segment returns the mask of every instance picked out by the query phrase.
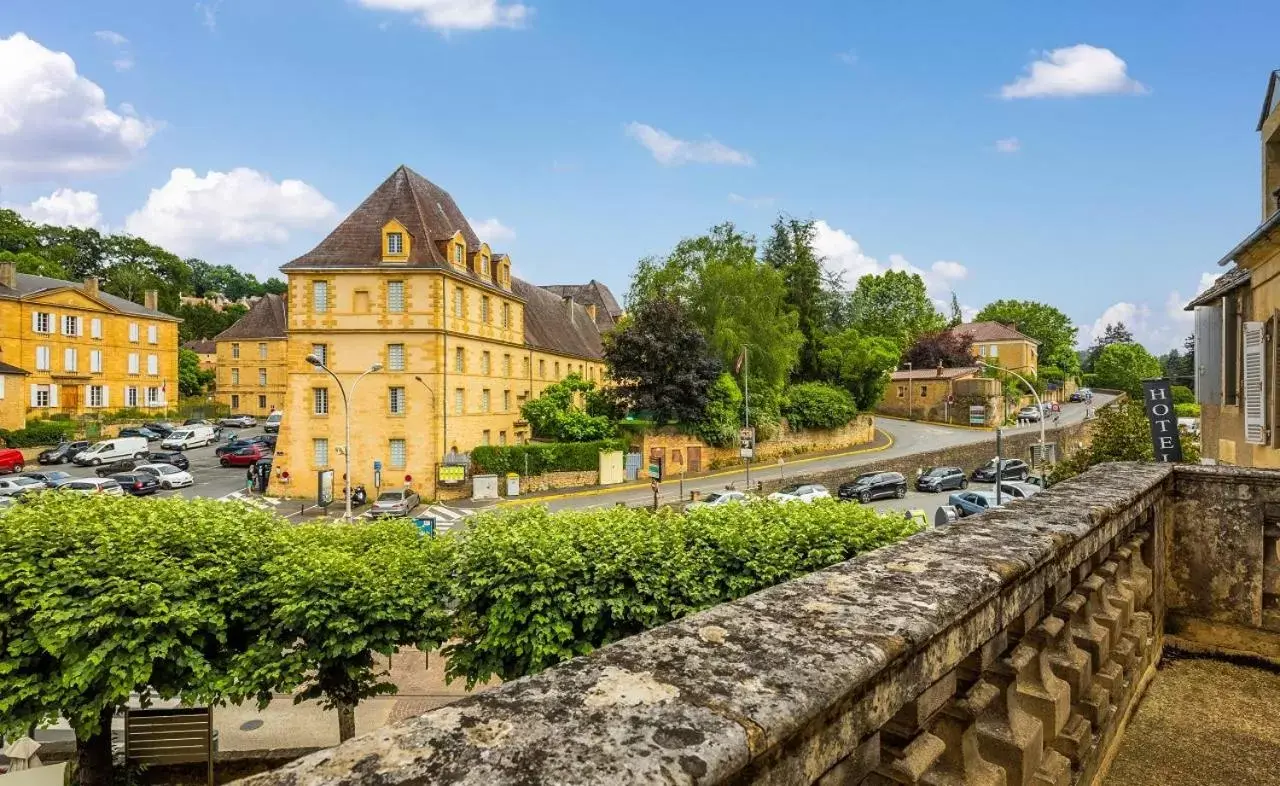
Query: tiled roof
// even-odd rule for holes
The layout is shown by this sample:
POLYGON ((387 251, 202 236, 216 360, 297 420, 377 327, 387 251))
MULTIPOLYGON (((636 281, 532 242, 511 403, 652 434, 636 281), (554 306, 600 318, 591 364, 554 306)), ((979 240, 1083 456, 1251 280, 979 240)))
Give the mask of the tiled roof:
POLYGON ((1189 311, 1198 306, 1207 305, 1231 291, 1250 282, 1252 273, 1246 268, 1235 267, 1218 277, 1209 288, 1194 298, 1184 309, 1189 311))
POLYGON ((606 285, 594 279, 586 284, 560 285, 548 285, 543 288, 557 295, 571 297, 574 301, 583 305, 595 305, 597 310, 596 324, 602 331, 613 327, 622 315, 622 310, 614 296, 606 285))
POLYGON ((30 372, 16 366, 0 361, 0 375, 28 375, 30 372))
MULTIPOLYGON (((84 282, 75 282, 21 273, 15 275, 15 287, 11 288, 0 285, 0 299, 18 299, 36 294, 43 291, 68 288, 84 292, 84 282)), ((95 298, 120 312, 173 321, 181 321, 176 317, 156 310, 148 309, 127 299, 106 293, 100 289, 95 298)))
POLYGON ((1019 340, 1039 344, 1036 340, 1019 332, 1015 329, 999 322, 988 321, 986 322, 964 323, 952 328, 953 332, 969 336, 976 342, 1010 341, 1019 340))
POLYGON ((891 380, 895 382, 902 381, 925 381, 932 379, 952 380, 974 375, 980 371, 979 367, 942 368, 940 374, 938 368, 928 368, 896 371, 891 374, 891 380))
POLYGON ((287 321, 285 301, 281 295, 267 294, 256 302, 245 315, 221 333, 214 337, 213 341, 241 339, 285 338, 287 334, 287 321))
POLYGON ((193 340, 182 343, 181 347, 195 352, 198 354, 216 354, 216 343, 210 339, 208 340, 193 340))
POLYGON ((596 360, 603 358, 603 347, 598 326, 589 316, 584 306, 546 289, 513 277, 512 282, 514 293, 525 301, 524 310, 524 322, 525 344, 535 348, 596 360))

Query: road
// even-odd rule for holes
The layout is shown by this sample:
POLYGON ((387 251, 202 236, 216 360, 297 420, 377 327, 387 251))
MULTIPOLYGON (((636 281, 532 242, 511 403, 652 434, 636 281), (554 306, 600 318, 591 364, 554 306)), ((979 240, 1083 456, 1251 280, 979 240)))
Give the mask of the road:
MULTIPOLYGON (((774 462, 752 469, 751 481, 784 479, 875 463, 887 459, 977 442, 994 442, 994 434, 990 431, 945 426, 936 424, 877 418, 877 428, 893 437, 893 444, 886 449, 872 452, 859 451, 786 461, 780 465, 774 462)), ((551 510, 599 508, 619 505, 636 506, 652 504, 653 496, 648 486, 629 486, 610 491, 598 490, 528 498, 532 502, 542 502, 551 510)), ((687 499, 690 491, 696 490, 703 494, 723 490, 729 483, 744 489, 747 484, 746 470, 732 470, 695 479, 686 479, 682 485, 678 479, 664 481, 660 486, 660 502, 669 503, 687 499)), ((1059 425, 1081 422, 1085 416, 1085 404, 1063 404, 1059 425)), ((905 501, 895 501, 899 509, 923 507, 930 512, 940 503, 932 502, 932 507, 911 503, 916 494, 912 492, 905 501)), ((1003 429, 1006 434, 1022 433, 1039 430, 1037 424, 1003 429)), ((1114 396, 1098 394, 1090 406, 1093 410, 1112 401, 1114 396)))

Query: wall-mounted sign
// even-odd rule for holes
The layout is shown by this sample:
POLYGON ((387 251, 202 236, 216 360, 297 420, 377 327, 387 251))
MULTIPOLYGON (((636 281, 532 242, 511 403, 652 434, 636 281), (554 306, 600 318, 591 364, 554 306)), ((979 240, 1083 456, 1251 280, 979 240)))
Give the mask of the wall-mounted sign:
POLYGON ((986 417, 986 407, 982 405, 971 405, 969 408, 969 419, 970 425, 979 426, 985 425, 986 417))
POLYGON ((756 433, 754 427, 740 428, 739 441, 740 439, 740 457, 745 458, 752 458, 754 455, 754 446, 756 439, 756 433))
POLYGON ((1171 382, 1167 379, 1143 379, 1143 396, 1146 413, 1150 423, 1155 460, 1162 462, 1182 462, 1183 456, 1176 416, 1171 393, 1171 382))
POLYGON ((450 485, 461 484, 465 482, 465 467, 458 465, 450 465, 446 464, 439 467, 438 482, 442 484, 448 484, 450 485))
POLYGON ((334 469, 318 470, 317 497, 317 506, 326 507, 334 502, 334 469))

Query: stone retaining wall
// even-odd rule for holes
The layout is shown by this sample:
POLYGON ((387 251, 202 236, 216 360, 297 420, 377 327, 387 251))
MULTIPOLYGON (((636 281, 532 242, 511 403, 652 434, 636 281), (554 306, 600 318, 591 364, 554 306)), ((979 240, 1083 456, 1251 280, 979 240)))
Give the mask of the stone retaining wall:
MULTIPOLYGON (((764 462, 798 454, 839 450, 871 444, 875 439, 875 421, 871 415, 859 415, 845 426, 833 429, 790 429, 784 425, 776 438, 755 444, 755 462, 764 462)), ((646 461, 655 447, 664 451, 664 478, 674 478, 683 472, 703 472, 713 469, 742 464, 738 445, 723 447, 711 447, 694 435, 675 433, 663 428, 660 432, 643 435, 639 448, 646 461), (697 452, 698 458, 694 459, 691 450, 697 452)))
MULTIPOLYGON (((520 482, 520 491, 522 495, 564 488, 573 488, 598 485, 599 479, 599 471, 567 471, 545 473, 541 475, 522 476, 520 482)), ((505 493, 505 482, 502 482, 501 492, 505 493)))

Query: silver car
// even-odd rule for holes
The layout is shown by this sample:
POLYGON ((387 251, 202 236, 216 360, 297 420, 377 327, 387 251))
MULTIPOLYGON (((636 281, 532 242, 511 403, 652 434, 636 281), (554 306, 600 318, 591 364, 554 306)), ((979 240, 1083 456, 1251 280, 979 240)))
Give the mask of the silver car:
POLYGON ((233 414, 226 417, 221 418, 216 422, 221 426, 229 426, 243 428, 251 428, 257 426, 256 417, 245 414, 233 414))
POLYGON ((398 490, 382 492, 372 506, 368 514, 370 518, 399 517, 407 517, 422 503, 419 494, 411 489, 398 490))
POLYGON ((18 497, 26 493, 46 489, 47 485, 42 481, 29 477, 20 475, 6 478, 0 478, 0 496, 11 497, 18 497))

